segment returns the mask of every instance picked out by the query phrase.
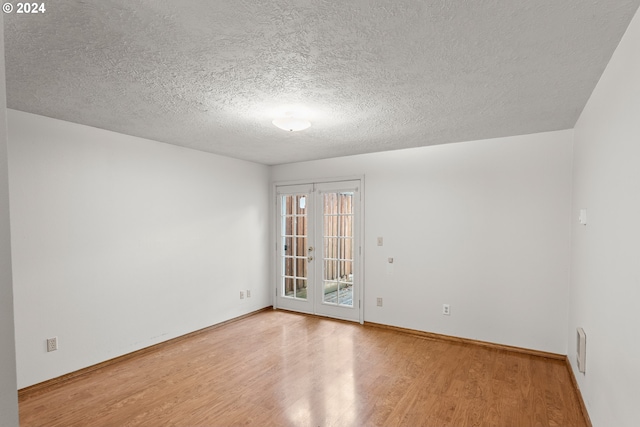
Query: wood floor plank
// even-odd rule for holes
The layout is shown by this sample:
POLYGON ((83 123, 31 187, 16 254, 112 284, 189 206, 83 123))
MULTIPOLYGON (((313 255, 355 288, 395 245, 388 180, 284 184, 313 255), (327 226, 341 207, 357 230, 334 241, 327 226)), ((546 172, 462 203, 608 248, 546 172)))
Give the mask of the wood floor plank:
POLYGON ((541 357, 470 344, 441 340, 282 311, 264 311, 248 317, 90 372, 31 394, 23 392, 20 399, 21 427, 49 426, 82 427, 125 426, 394 426, 586 426, 565 362, 541 357))

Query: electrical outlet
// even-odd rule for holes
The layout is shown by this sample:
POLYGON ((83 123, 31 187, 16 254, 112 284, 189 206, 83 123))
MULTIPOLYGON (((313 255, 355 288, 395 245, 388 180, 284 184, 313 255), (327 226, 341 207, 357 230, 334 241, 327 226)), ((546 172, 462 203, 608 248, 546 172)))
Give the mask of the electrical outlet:
POLYGON ((445 315, 450 315, 450 305, 448 304, 443 304, 442 309, 442 314, 445 315))
POLYGON ((383 305, 383 298, 379 297, 377 299, 377 305, 378 307, 382 307, 383 305))
POLYGON ((245 294, 244 291, 240 291, 240 299, 244 299, 245 298, 245 294))
POLYGON ((47 348, 47 352, 57 351, 58 347, 57 337, 53 337, 46 340, 47 348))
POLYGON ((246 293, 247 298, 250 298, 251 296, 251 291, 249 290, 247 290, 246 293))

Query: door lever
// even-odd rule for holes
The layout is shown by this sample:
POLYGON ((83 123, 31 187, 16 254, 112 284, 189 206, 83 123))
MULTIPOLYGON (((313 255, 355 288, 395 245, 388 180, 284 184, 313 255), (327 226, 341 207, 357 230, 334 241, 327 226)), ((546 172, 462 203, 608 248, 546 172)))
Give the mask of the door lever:
POLYGON ((313 259, 312 255, 311 257, 310 255, 307 259, 308 263, 310 263, 313 259))

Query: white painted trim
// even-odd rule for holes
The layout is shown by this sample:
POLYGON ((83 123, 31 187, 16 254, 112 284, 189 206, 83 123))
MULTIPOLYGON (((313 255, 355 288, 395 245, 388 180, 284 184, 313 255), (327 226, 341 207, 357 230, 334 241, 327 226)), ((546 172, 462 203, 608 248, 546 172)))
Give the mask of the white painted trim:
POLYGON ((332 178, 302 179, 297 180, 277 181, 273 182, 274 188, 280 186, 296 185, 313 184, 332 182, 353 181, 360 180, 363 184, 364 182, 365 175, 353 175, 349 176, 344 176, 332 178))

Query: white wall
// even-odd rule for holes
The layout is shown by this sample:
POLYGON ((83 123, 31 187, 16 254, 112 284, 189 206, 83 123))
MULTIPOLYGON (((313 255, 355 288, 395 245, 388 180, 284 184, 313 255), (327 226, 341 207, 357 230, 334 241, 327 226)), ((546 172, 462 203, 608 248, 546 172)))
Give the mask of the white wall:
POLYGON ((268 243, 269 167, 16 111, 8 110, 9 158, 15 303, 16 347, 18 363, 18 387, 25 387, 270 305, 268 243), (46 353, 44 339, 55 336, 59 338, 59 351, 46 353), (239 291, 251 289, 253 298, 240 300, 239 291))
POLYGON ((18 411, 16 381, 16 366, 14 332, 13 302, 10 233, 10 223, 9 219, 10 211, 9 205, 7 159, 6 98, 3 29, 3 19, 0 15, 0 426, 18 426, 18 411))
POLYGON ((640 13, 637 13, 576 124, 573 187, 573 202, 572 275, 570 295, 569 356, 594 426, 640 426, 640 416, 637 405, 640 399, 640 154, 640 13), (575 327, 583 327, 587 335, 586 375, 577 372, 575 360, 575 327), (578 225, 578 213, 581 208, 587 208, 588 225, 578 225))
POLYGON ((365 321, 380 323, 563 354, 567 352, 566 337, 570 248, 570 202, 572 133, 564 131, 420 148, 276 166, 272 168, 272 180, 277 181, 365 175, 365 321), (441 309, 443 302, 451 305, 451 316, 442 316, 441 309), (387 257, 394 257, 393 272, 388 274, 387 257), (376 246, 376 236, 384 236, 384 247, 376 246), (376 297, 384 297, 384 307, 376 307, 376 297))

